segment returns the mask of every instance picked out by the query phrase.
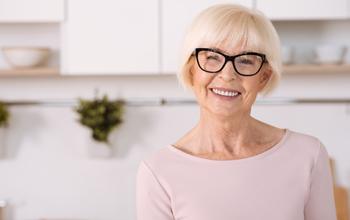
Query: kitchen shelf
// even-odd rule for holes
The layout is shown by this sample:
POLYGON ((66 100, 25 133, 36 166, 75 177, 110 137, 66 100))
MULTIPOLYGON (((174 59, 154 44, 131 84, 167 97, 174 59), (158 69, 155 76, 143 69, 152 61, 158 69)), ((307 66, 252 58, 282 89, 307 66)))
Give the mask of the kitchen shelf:
POLYGON ((294 64, 292 65, 284 65, 283 68, 283 73, 288 74, 295 74, 299 73, 303 74, 324 73, 330 73, 328 74, 337 73, 349 73, 350 75, 350 64, 294 64))
POLYGON ((23 76, 57 76, 60 74, 58 68, 46 67, 37 67, 39 68, 21 69, 0 69, 0 77, 23 76))
MULTIPOLYGON (((350 98, 301 98, 279 97, 274 97, 270 98, 259 98, 255 101, 257 105, 283 105, 306 104, 350 104, 350 98)), ((118 98, 123 101, 125 105, 130 106, 152 106, 175 105, 198 105, 198 103, 195 99, 181 98, 142 98, 130 99, 118 98)), ((2 100, 2 104, 3 103, 10 106, 29 106, 33 105, 38 106, 46 106, 67 107, 71 107, 75 106, 79 104, 78 100, 74 99, 42 99, 37 99, 35 100, 6 100, 8 101, 2 100)))
MULTIPOLYGON (((283 65, 283 74, 311 74, 324 73, 328 74, 337 73, 350 73, 350 64, 318 64, 294 64, 290 65, 283 65)), ((8 77, 17 76, 21 77, 40 76, 60 76, 60 72, 58 68, 48 67, 39 67, 41 68, 21 69, 0 69, 0 77, 8 77)))

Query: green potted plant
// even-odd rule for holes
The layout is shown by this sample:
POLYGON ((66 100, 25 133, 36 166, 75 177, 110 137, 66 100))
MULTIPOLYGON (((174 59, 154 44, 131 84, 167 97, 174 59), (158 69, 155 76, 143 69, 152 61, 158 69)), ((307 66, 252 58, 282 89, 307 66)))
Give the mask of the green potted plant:
POLYGON ((3 128, 7 126, 8 126, 9 114, 8 110, 5 104, 0 102, 0 127, 3 128))
POLYGON ((2 157, 4 153, 4 143, 5 133, 5 129, 8 125, 8 123, 10 115, 6 105, 5 104, 0 102, 0 157, 2 157))
MULTIPOLYGON (((105 95, 101 98, 97 97, 91 100, 87 99, 79 99, 78 106, 73 109, 80 115, 79 122, 90 129, 91 129, 91 136, 94 141, 94 145, 100 145, 98 146, 91 146, 93 154, 101 154, 100 156, 110 156, 111 152, 111 148, 110 143, 108 138, 111 131, 119 126, 123 122, 122 118, 124 111, 124 106, 125 102, 121 100, 110 101, 107 95, 105 95)), ((100 155, 93 155, 98 156, 100 155)))

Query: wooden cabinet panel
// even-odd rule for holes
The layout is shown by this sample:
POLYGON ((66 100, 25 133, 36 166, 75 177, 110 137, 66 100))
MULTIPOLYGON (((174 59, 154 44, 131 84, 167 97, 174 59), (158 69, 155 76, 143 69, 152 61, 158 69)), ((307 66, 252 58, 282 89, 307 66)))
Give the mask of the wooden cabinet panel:
POLYGON ((67 19, 62 28, 62 70, 63 74, 146 74, 159 72, 159 57, 158 0, 138 1, 126 1, 92 0, 88 1, 82 0, 71 0, 68 4, 67 19))
POLYGON ((30 22, 60 22, 64 20, 64 6, 65 0, 0 0, 0 22, 19 22, 23 23, 30 22))
POLYGON ((304 20, 327 19, 340 19, 349 17, 349 0, 306 0, 308 1, 300 0, 289 1, 287 0, 256 0, 256 8, 262 11, 271 19, 276 20, 304 20))

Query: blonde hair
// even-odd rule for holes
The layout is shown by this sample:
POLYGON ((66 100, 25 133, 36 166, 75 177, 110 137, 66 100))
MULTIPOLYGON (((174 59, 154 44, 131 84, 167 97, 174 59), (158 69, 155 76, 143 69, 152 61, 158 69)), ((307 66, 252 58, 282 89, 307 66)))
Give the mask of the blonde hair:
POLYGON ((272 23, 264 14, 257 10, 251 9, 240 5, 232 4, 219 4, 208 8, 203 11, 194 19, 187 32, 184 39, 182 51, 180 55, 180 68, 178 72, 177 77, 180 83, 185 90, 191 88, 192 84, 192 78, 189 72, 191 67, 194 63, 194 59, 190 59, 194 49, 204 44, 216 46, 224 42, 229 42, 231 46, 238 46, 266 54, 267 60, 272 72, 268 82, 260 92, 264 96, 270 93, 277 85, 280 79, 281 73, 281 67, 280 42, 279 37, 272 23))

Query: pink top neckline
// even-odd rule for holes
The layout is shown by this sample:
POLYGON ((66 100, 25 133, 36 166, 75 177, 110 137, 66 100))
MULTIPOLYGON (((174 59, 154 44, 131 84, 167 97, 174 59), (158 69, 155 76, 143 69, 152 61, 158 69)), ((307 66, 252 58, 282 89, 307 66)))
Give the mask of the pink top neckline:
POLYGON ((269 149, 258 154, 250 157, 239 159, 221 160, 217 160, 199 157, 192 155, 181 150, 172 145, 171 144, 166 146, 169 149, 179 155, 186 158, 194 161, 212 163, 242 163, 242 162, 255 160, 269 155, 271 154, 280 148, 285 142, 290 135, 291 131, 287 128, 284 128, 285 132, 283 136, 280 141, 273 146, 269 148, 269 149))

